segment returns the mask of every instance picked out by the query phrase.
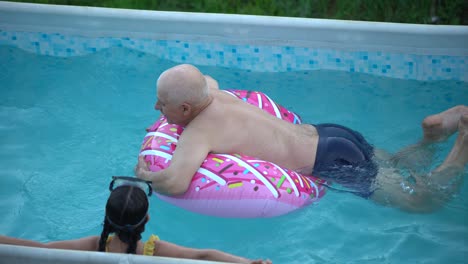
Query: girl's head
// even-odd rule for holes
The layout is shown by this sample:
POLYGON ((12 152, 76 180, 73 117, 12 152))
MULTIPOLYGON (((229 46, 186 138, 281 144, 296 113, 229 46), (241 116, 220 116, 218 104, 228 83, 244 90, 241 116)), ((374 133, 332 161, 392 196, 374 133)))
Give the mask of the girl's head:
POLYGON ((137 242, 141 239, 141 235, 144 231, 144 228, 148 218, 147 214, 149 205, 147 195, 141 188, 136 185, 132 184, 118 186, 114 190, 111 182, 111 193, 107 201, 106 208, 106 213, 104 221, 104 225, 99 245, 99 251, 104 251, 109 234, 115 233, 121 241, 128 244, 127 253, 136 253, 137 242))
POLYGON ((126 186, 121 186, 112 191, 106 205, 106 220, 119 236, 127 234, 138 229, 144 229, 144 225, 146 222, 148 207, 149 206, 146 194, 138 187, 128 185, 126 186))

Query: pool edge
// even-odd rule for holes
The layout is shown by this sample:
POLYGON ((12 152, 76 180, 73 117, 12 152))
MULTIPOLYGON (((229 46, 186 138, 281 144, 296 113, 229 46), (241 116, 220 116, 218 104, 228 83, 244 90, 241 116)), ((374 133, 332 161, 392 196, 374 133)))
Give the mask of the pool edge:
POLYGON ((247 41, 255 41, 264 43, 275 41, 291 43, 313 42, 328 45, 337 44, 343 46, 381 46, 394 51, 400 49, 411 49, 415 52, 423 53, 427 50, 438 53, 444 50, 446 55, 468 55, 468 26, 428 25, 374 22, 281 17, 223 14, 136 10, 109 8, 36 4, 7 2, 0 2, 0 27, 15 30, 34 30, 46 28, 48 31, 71 32, 79 30, 84 36, 143 37, 174 39, 181 35, 189 36, 193 38, 208 37, 226 40, 247 41), (43 19, 44 15, 48 15, 48 19, 43 19), (191 27, 187 27, 186 23, 190 23, 191 27), (22 13, 26 16, 17 16, 22 13))

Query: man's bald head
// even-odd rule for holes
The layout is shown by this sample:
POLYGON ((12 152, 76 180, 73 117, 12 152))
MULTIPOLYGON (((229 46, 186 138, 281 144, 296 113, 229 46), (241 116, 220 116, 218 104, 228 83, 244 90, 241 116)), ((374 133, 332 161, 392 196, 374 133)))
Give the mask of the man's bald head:
POLYGON ((187 64, 181 64, 164 71, 160 76, 157 81, 158 96, 164 96, 169 103, 174 104, 181 104, 185 102, 195 106, 202 102, 208 95, 208 86, 204 75, 194 66, 187 64))

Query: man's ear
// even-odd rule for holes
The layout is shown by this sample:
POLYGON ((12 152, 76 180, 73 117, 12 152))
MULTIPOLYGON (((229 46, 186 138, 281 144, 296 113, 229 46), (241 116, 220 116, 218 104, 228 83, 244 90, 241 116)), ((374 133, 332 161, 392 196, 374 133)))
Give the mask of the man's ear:
POLYGON ((188 115, 191 113, 192 107, 191 105, 187 103, 183 103, 181 106, 183 111, 183 115, 187 116, 188 115))

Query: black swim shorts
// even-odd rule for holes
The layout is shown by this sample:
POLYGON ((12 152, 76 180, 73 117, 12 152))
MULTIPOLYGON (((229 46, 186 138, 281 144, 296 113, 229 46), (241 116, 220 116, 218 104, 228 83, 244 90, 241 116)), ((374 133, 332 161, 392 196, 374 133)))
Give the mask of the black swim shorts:
POLYGON ((362 197, 367 198, 372 195, 373 191, 372 186, 378 172, 378 165, 373 161, 374 149, 364 138, 360 133, 343 126, 334 124, 320 124, 315 126, 319 136, 315 163, 313 171, 314 176, 320 177, 341 185, 350 189, 350 191, 362 197))

